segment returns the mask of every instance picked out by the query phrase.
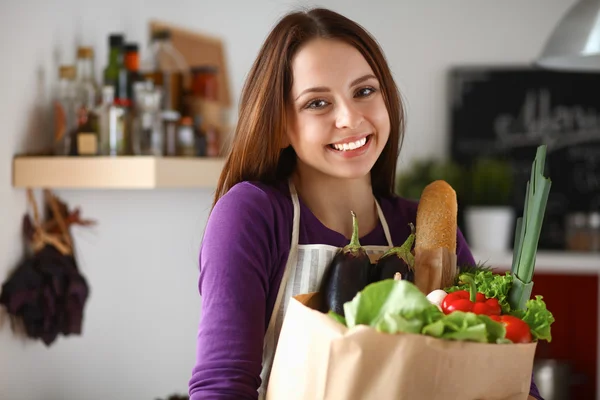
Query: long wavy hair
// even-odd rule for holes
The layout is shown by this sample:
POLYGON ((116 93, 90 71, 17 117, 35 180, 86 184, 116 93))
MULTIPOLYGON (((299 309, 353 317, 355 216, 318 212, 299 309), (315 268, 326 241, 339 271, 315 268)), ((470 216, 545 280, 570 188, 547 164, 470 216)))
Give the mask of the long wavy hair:
POLYGON ((293 75, 291 66, 293 58, 302 45, 315 38, 334 39, 340 40, 356 48, 367 61, 380 83, 382 94, 390 118, 390 132, 389 139, 371 171, 373 193, 383 196, 393 194, 397 159, 403 138, 405 119, 401 97, 382 50, 374 38, 359 24, 331 10, 317 8, 306 11, 295 11, 284 16, 271 31, 262 46, 244 84, 239 107, 239 115, 234 137, 218 182, 213 205, 236 184, 243 181, 258 181, 266 183, 273 183, 289 177, 296 165, 296 155, 291 146, 284 148, 287 117, 286 112, 290 99, 293 75))

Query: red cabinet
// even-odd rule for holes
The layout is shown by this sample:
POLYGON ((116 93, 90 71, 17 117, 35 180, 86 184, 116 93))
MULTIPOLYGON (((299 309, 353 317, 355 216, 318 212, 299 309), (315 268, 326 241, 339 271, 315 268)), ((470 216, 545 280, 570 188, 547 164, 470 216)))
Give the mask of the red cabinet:
POLYGON ((537 347, 536 358, 551 358, 568 363, 572 366, 574 372, 584 376, 584 382, 571 387, 571 399, 584 400, 596 398, 597 356, 598 334, 598 275, 573 275, 540 273, 535 273, 534 280, 533 295, 542 295, 549 309, 555 317, 555 321, 552 327, 552 339, 550 343, 540 342, 537 347))

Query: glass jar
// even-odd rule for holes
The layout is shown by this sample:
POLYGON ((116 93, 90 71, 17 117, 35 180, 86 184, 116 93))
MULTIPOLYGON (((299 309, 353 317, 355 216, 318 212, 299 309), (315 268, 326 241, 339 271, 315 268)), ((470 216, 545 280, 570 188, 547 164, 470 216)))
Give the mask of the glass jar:
POLYGON ((163 156, 163 127, 161 117, 161 91, 148 82, 145 87, 136 87, 136 100, 135 114, 132 125, 132 134, 133 152, 137 155, 142 155, 163 156))
POLYGON ((218 92, 217 68, 212 66, 200 66, 191 68, 192 78, 191 91, 193 96, 207 100, 218 101, 219 97, 218 92))
POLYGON ((140 70, 145 79, 151 81, 158 88, 162 90, 161 108, 166 111, 182 111, 183 90, 185 77, 188 71, 188 65, 184 57, 172 43, 172 35, 169 29, 161 29, 152 33, 151 42, 146 52, 146 56, 141 63, 140 70))

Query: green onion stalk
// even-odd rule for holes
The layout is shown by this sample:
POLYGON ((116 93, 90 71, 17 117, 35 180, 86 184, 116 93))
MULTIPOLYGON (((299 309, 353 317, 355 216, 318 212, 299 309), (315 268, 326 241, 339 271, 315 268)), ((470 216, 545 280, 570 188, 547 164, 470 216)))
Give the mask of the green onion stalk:
POLYGON ((551 180, 543 175, 544 171, 546 154, 546 145, 542 145, 537 148, 536 155, 532 167, 530 180, 527 184, 523 216, 517 219, 511 274, 513 275, 513 283, 508 295, 508 301, 512 309, 517 310, 525 309, 532 292, 533 284, 533 278, 538 244, 551 184, 551 180))

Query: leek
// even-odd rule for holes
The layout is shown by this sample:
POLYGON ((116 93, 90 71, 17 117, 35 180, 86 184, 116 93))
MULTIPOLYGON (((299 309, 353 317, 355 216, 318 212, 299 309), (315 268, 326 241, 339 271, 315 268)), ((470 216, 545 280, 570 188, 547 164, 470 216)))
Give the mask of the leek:
POLYGON ((551 180, 543 175, 544 171, 546 154, 546 145, 542 145, 537 148, 536 156, 532 166, 530 181, 527 182, 526 192, 523 216, 517 219, 511 273, 513 277, 513 283, 508 295, 508 299, 511 309, 516 310, 525 309, 527 302, 531 296, 533 285, 533 276, 535 265, 537 249, 551 184, 551 180))

